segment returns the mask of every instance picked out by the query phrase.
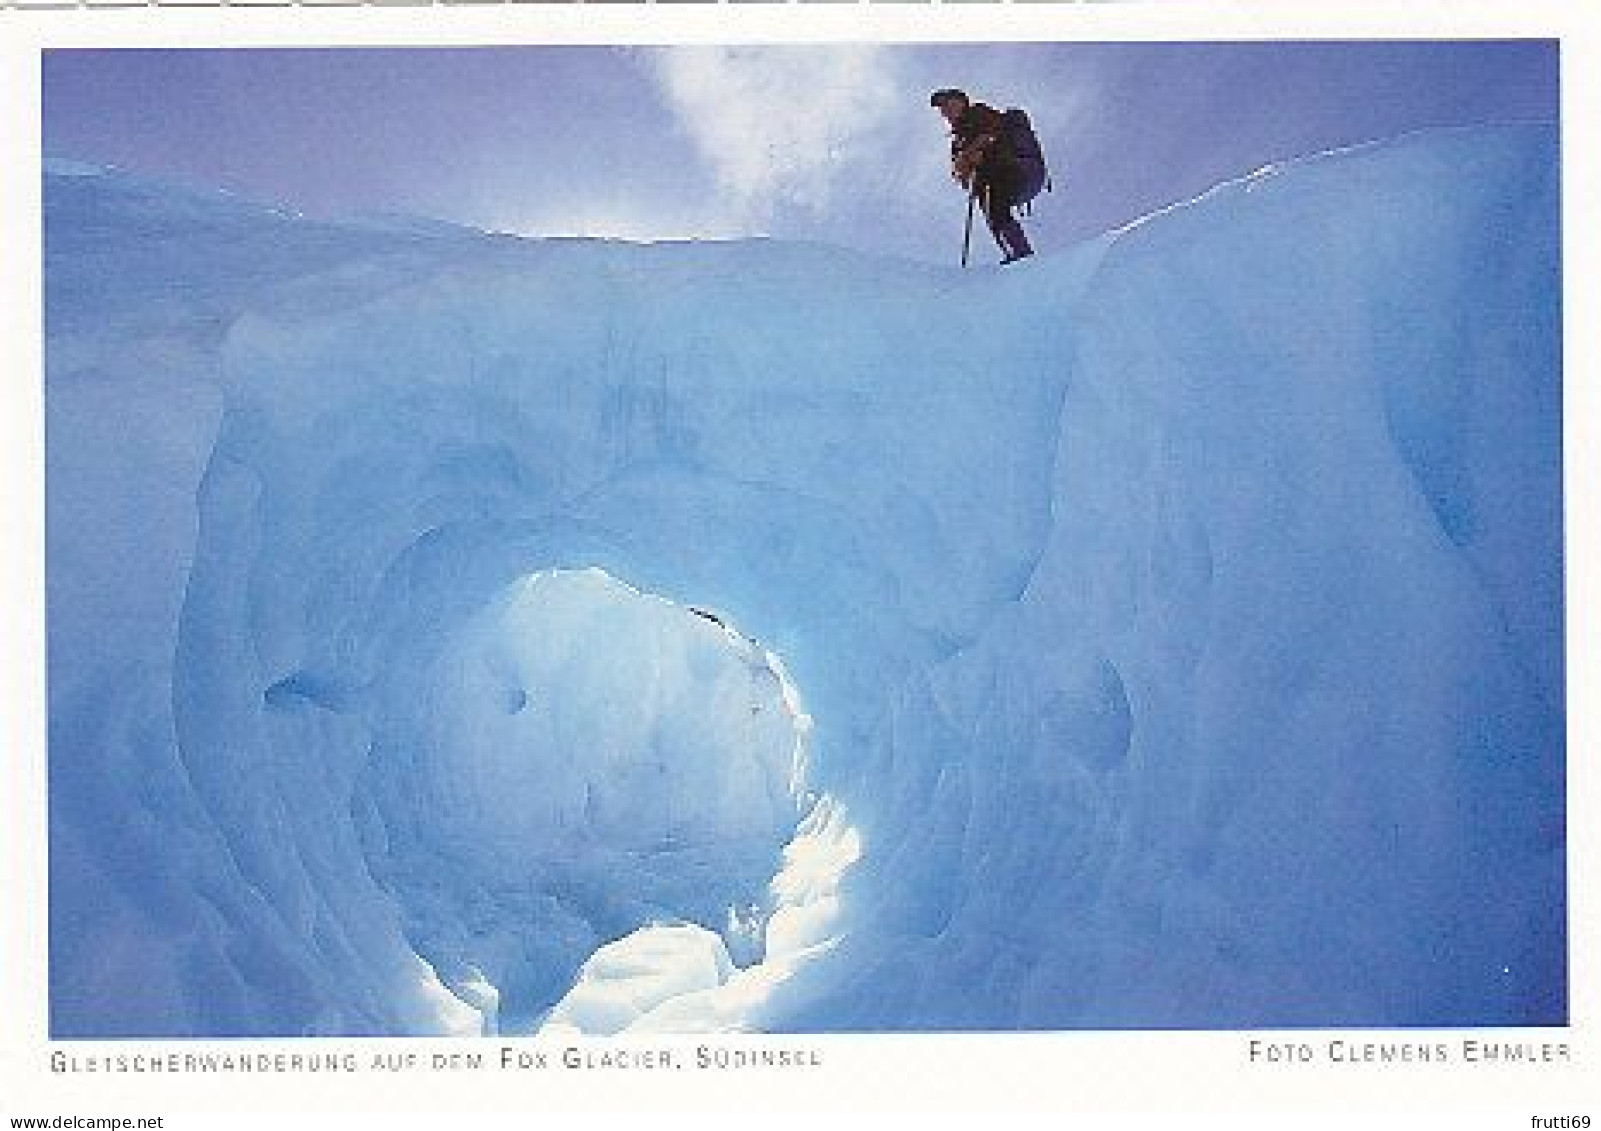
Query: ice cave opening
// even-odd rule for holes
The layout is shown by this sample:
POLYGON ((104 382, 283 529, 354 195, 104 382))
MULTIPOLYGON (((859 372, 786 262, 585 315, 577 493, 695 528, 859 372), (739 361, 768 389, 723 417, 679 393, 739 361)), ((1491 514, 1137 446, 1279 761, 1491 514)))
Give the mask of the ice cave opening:
MULTIPOLYGON (((513 581, 462 623, 428 661, 417 693, 377 722, 375 747, 357 792, 358 825, 371 872, 401 907, 407 938, 452 992, 483 1014, 486 1031, 529 1031, 571 986, 589 955, 641 929, 659 928, 642 949, 686 941, 714 983, 761 960, 782 853, 813 803, 804 783, 808 717, 780 659, 712 612, 639 591, 597 568, 538 571, 513 581)), ((683 967, 682 946, 650 963, 683 967)))

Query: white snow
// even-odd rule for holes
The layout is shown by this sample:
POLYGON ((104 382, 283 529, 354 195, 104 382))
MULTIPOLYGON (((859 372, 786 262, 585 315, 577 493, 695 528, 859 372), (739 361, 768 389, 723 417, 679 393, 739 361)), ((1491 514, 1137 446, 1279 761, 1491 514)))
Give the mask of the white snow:
POLYGON ((706 929, 686 924, 647 927, 600 948, 586 961, 573 988, 550 1015, 542 1031, 551 1034, 574 1032, 591 1035, 614 1035, 657 1006, 689 994, 720 986, 732 971, 731 961, 720 937, 706 929))
POLYGON ((1560 307, 1555 131, 1510 127, 1434 132, 1277 166, 1105 238, 996 272, 932 268, 771 241, 639 246, 330 225, 55 162, 46 165, 52 1027, 55 1037, 254 1034, 1544 1024, 1566 1017, 1560 307))

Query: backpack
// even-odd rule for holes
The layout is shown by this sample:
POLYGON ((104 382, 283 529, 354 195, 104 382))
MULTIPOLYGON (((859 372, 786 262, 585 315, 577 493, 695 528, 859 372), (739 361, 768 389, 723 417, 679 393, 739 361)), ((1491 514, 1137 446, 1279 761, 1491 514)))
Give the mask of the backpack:
POLYGON ((1050 177, 1040 143, 1027 113, 1022 108, 1013 107, 1003 111, 1002 118, 1006 141, 1015 156, 1022 161, 1033 161, 1038 163, 1038 174, 1029 178, 1019 197, 1018 204, 1028 204, 1043 186, 1046 191, 1051 191, 1050 177))
POLYGON ((1016 156, 1022 159, 1033 159, 1045 164, 1042 150, 1028 114, 1021 108, 1013 107, 1004 111, 1002 115, 1006 139, 1016 156))

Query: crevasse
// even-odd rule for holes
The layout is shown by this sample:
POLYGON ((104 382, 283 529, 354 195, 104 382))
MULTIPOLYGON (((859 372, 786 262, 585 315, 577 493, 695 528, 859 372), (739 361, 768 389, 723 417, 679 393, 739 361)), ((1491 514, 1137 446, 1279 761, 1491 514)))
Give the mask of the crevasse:
POLYGON ((1555 132, 1540 126, 1430 132, 1281 166, 1084 246, 995 273, 915 266, 822 247, 759 242, 646 246, 346 230, 79 168, 46 178, 52 1007, 55 1036, 485 1032, 539 1027, 769 1030, 1547 1024, 1566 1017, 1560 310, 1555 132))

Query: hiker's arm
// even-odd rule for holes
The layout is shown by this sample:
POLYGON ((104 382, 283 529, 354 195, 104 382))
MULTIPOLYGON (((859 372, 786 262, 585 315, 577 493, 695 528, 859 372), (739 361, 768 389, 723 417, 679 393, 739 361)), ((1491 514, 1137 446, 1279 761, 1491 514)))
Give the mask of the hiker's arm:
POLYGON ((966 184, 974 171, 982 164, 996 140, 994 134, 984 133, 975 137, 961 148, 953 160, 953 177, 966 184))
POLYGON ((1005 131, 1005 119, 998 111, 984 103, 975 103, 956 128, 959 142, 958 150, 953 159, 953 176, 965 185, 969 184, 973 173, 987 160, 998 139, 1005 131))

